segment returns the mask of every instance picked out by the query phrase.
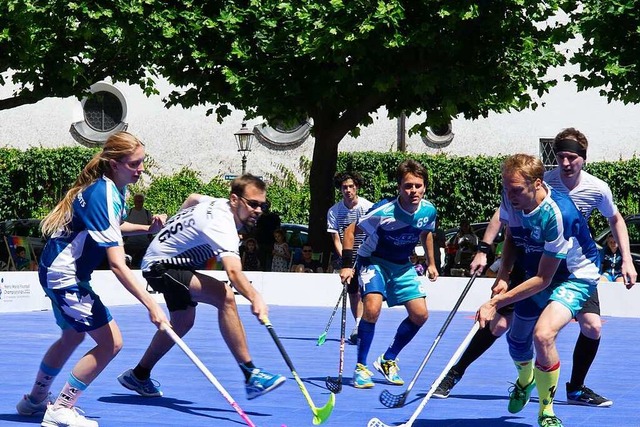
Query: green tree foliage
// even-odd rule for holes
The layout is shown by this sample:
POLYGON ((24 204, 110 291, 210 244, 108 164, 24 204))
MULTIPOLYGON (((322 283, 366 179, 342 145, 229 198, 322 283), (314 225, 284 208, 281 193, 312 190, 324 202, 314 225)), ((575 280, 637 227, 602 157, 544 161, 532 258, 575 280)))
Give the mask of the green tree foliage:
POLYGON ((24 151, 9 149, 0 149, 0 187, 3 187, 0 196, 0 217, 7 219, 18 218, 40 218, 45 216, 58 202, 74 182, 84 166, 97 151, 81 147, 67 147, 56 149, 31 148, 24 151))
POLYGON ((598 88, 601 95, 606 96, 608 100, 619 100, 625 103, 640 103, 640 71, 638 61, 640 57, 640 0, 618 0, 614 1, 586 0, 581 2, 583 7, 572 14, 571 20, 576 23, 577 31, 582 35, 583 44, 570 62, 580 65, 580 73, 565 78, 576 80, 579 89, 598 88))
POLYGON ((424 131, 427 125, 445 124, 453 117, 477 118, 493 111, 519 110, 536 105, 532 94, 541 95, 556 83, 546 77, 548 68, 564 64, 565 58, 556 46, 570 38, 570 27, 550 19, 562 7, 571 12, 574 2, 518 0, 463 2, 439 1, 419 2, 406 0, 350 1, 267 0, 243 2, 190 1, 171 3, 147 0, 131 18, 145 26, 141 43, 150 63, 175 86, 182 88, 170 94, 167 104, 187 107, 200 104, 214 105, 219 119, 228 115, 233 107, 245 111, 248 118, 260 116, 272 121, 292 123, 308 117, 313 122, 315 143, 310 174, 310 211, 311 241, 315 248, 325 243, 326 212, 333 201, 332 177, 336 170, 339 142, 350 132, 357 136, 360 127, 372 123, 371 115, 384 105, 393 118, 403 111, 408 114, 426 113, 426 121, 415 126, 413 131, 424 131))
MULTIPOLYGON (((313 123, 315 144, 310 173, 310 222, 312 245, 321 248, 327 210, 335 198, 331 179, 336 170, 339 143, 348 133, 358 135, 360 127, 373 123, 372 115, 384 106, 391 116, 421 114, 425 121, 414 126, 412 132, 423 132, 427 126, 444 124, 454 117, 476 118, 495 112, 536 108, 539 97, 557 82, 548 79, 548 69, 565 64, 565 51, 557 48, 571 38, 576 29, 586 32, 584 55, 575 58, 597 74, 588 77, 596 85, 618 82, 613 75, 631 83, 635 79, 636 2, 586 0, 582 12, 572 0, 434 1, 393 0, 363 1, 254 0, 245 2, 198 0, 171 2, 156 0, 47 0, 9 0, 0 2, 0 85, 9 81, 19 87, 11 97, 0 101, 0 110, 54 96, 80 95, 95 81, 109 76, 114 80, 140 84, 147 93, 155 93, 154 78, 162 74, 178 89, 167 96, 167 105, 211 105, 220 120, 231 113, 231 107, 246 111, 247 118, 258 117, 290 123, 309 118, 313 123), (569 14, 574 20, 552 19, 561 11, 569 14)), ((462 177, 471 186, 475 176, 462 177)))
POLYGON ((140 13, 147 0, 81 0, 77 1, 61 0, 2 0, 0 4, 0 86, 12 82, 16 87, 11 95, 0 100, 0 110, 33 103, 48 97, 80 96, 86 93, 92 84, 106 78, 140 84, 150 93, 154 92, 149 75, 153 72, 140 41, 145 35, 144 29, 138 26, 143 23, 140 13))

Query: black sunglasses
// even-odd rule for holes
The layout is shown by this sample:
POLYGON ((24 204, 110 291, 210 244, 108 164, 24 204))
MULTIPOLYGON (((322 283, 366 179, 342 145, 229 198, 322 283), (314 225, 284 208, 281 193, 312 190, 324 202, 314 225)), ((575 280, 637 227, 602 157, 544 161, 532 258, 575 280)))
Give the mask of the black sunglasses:
POLYGON ((240 197, 250 208, 254 209, 261 208, 262 211, 266 211, 270 209, 270 204, 267 200, 267 202, 261 202, 254 200, 248 199, 243 196, 237 196, 240 197))

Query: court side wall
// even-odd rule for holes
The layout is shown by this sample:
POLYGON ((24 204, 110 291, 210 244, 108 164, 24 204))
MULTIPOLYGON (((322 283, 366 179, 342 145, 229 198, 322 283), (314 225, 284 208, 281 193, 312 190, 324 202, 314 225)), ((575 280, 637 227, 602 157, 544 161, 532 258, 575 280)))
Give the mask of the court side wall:
MULTIPOLYGON (((334 307, 340 294, 341 285, 337 274, 281 273, 247 272, 247 276, 269 305, 298 306, 319 306, 334 307)), ((37 272, 0 272, 0 313, 50 310, 51 306, 38 281, 37 272)), ((640 317, 640 285, 628 290, 620 283, 603 283, 599 287, 602 315, 620 317, 640 317)), ((426 287, 429 309, 436 311, 451 311, 469 279, 453 277, 441 277, 434 283, 423 277, 421 281, 426 287)), ((136 304, 137 300, 125 290, 109 270, 95 272, 92 277, 92 286, 107 306, 136 304)), ((486 278, 478 278, 472 286, 467 296, 461 305, 460 311, 475 311, 488 298, 493 280, 486 278)), ((228 279, 223 271, 201 271, 222 280, 228 279)), ((133 272, 139 279, 141 284, 145 283, 139 270, 133 272)), ((247 304, 247 300, 238 295, 237 300, 238 304, 247 304)), ((163 302, 162 296, 155 294, 157 301, 163 302)))

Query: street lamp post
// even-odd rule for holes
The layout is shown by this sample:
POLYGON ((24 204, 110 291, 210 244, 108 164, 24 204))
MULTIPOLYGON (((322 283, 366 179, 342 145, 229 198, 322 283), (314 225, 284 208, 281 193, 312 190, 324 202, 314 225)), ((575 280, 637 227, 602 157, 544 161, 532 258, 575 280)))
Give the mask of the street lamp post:
POLYGON ((246 161, 247 163, 246 153, 251 151, 251 147, 253 140, 254 136, 253 132, 246 127, 246 123, 243 122, 240 130, 234 134, 238 148, 238 152, 242 152, 242 175, 244 175, 246 171, 246 161))

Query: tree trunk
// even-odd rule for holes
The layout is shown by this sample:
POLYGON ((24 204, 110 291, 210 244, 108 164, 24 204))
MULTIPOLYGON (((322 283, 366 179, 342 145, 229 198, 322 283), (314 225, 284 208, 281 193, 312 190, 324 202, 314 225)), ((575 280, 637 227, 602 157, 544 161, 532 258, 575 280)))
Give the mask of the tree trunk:
POLYGON ((333 185, 333 178, 336 172, 336 167, 339 143, 346 133, 338 129, 338 123, 323 122, 323 120, 314 117, 315 142, 309 179, 310 187, 309 240, 315 252, 324 252, 323 263, 326 267, 332 248, 332 243, 327 231, 327 211, 335 202, 335 189, 333 185))

